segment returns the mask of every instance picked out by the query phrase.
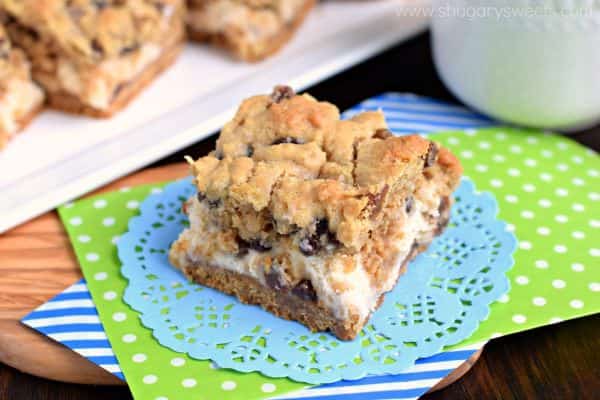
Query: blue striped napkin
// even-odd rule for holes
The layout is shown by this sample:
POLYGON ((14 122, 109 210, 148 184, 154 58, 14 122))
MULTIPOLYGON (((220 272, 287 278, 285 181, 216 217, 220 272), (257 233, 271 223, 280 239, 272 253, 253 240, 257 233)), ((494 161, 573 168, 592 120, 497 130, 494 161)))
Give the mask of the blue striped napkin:
MULTIPOLYGON (((98 316, 96 309, 84 280, 82 279, 25 317, 21 322, 68 347, 121 379, 125 380, 98 316)), ((356 381, 345 381, 314 387, 276 398, 292 400, 309 399, 334 400, 351 398, 357 400, 414 399, 422 395, 453 370, 459 366, 484 345, 484 343, 450 351, 444 352, 428 358, 418 360, 415 365, 401 374, 369 377, 356 381)), ((346 118, 366 110, 383 110, 390 129, 397 134, 417 133, 426 134, 440 131, 466 129, 494 125, 493 121, 464 107, 412 94, 387 93, 369 99, 343 113, 346 118)))

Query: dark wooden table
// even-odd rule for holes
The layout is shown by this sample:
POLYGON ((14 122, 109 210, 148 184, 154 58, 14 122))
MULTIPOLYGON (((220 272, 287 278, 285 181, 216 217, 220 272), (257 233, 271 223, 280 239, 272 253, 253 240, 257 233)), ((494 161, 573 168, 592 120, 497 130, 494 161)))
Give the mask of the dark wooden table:
MULTIPOLYGON (((594 315, 492 340, 486 347, 481 358, 469 373, 457 382, 441 391, 424 396, 423 400, 449 399, 600 399, 600 315, 594 315)), ((424 34, 309 89, 315 97, 333 102, 343 110, 368 97, 387 91, 412 92, 458 102, 445 88, 436 75, 430 54, 429 36, 424 34)), ((111 399, 131 399, 129 392, 125 387, 98 387, 67 384, 45 380, 21 373, 0 363, 0 400, 111 399)), ((156 165, 181 161, 184 154, 199 156, 214 148, 214 136, 160 161, 156 165)), ((571 136, 576 140, 596 150, 600 150, 600 126, 571 136)))

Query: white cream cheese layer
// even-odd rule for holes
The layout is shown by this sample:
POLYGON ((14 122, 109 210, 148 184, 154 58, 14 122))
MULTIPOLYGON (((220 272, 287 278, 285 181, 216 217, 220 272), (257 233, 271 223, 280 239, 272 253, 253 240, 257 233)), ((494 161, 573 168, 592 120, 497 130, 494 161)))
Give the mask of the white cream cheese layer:
POLYGON ((108 60, 90 69, 82 69, 71 61, 63 58, 58 60, 57 75, 59 85, 61 89, 79 98, 84 102, 98 109, 104 110, 109 108, 114 98, 116 89, 119 85, 126 84, 133 80, 147 67, 160 57, 162 48, 155 44, 145 44, 130 55, 108 60))

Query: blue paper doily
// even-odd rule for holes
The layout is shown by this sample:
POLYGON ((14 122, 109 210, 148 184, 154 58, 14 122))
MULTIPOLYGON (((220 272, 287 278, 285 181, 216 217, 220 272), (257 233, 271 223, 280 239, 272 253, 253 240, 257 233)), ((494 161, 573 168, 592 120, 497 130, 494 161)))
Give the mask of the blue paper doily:
POLYGON ((170 246, 187 224, 187 217, 180 212, 181 204, 196 191, 190 180, 186 179, 168 185, 162 193, 150 195, 140 206, 140 215, 129 222, 129 231, 118 241, 118 251, 122 264, 122 273, 130 281, 123 299, 141 314, 142 323, 150 329, 161 344, 176 351, 186 353, 193 358, 214 360, 219 366, 245 372, 258 371, 272 377, 288 377, 295 380, 315 384, 327 383, 345 379, 358 379, 370 374, 398 373, 413 364, 417 358, 430 356, 469 337, 489 312, 489 304, 508 291, 510 285, 504 273, 513 265, 512 254, 516 247, 516 238, 505 229, 506 224, 496 219, 497 205, 494 197, 487 193, 477 193, 471 181, 464 179, 455 195, 456 203, 452 209, 450 224, 442 236, 435 239, 427 251, 415 259, 356 340, 349 342, 341 341, 326 333, 312 333, 301 324, 278 318, 256 306, 242 304, 231 296, 188 282, 183 275, 169 264, 168 253, 170 246))

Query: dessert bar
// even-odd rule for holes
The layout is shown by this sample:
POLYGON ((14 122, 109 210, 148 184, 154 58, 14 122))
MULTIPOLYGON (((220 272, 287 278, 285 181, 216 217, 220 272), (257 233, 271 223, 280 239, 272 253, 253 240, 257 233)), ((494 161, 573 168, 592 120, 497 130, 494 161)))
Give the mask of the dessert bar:
POLYGON ((238 297, 242 302, 256 304, 283 318, 299 321, 314 331, 330 331, 344 341, 355 338, 383 299, 384 294, 392 289, 410 261, 441 233, 448 221, 453 192, 459 182, 462 171, 458 160, 446 149, 418 135, 396 137, 388 130, 382 112, 366 112, 342 121, 335 105, 316 100, 308 94, 297 95, 288 87, 277 87, 271 95, 255 96, 243 102, 234 118, 221 131, 215 151, 191 163, 198 193, 184 203, 184 211, 189 217, 190 225, 172 246, 169 260, 192 280, 238 297))
POLYGON ((0 6, 9 17, 6 26, 12 40, 27 53, 31 61, 33 78, 46 90, 50 106, 74 113, 85 114, 96 117, 108 117, 124 107, 147 84, 174 61, 181 48, 184 37, 184 5, 182 0, 0 0, 0 6))
POLYGON ((274 53, 288 41, 315 3, 315 0, 188 0, 188 14, 187 18, 188 30, 192 39, 211 42, 231 52, 235 57, 247 61, 258 61, 274 53))
POLYGON ((4 147, 8 141, 12 137, 28 123, 42 108, 44 101, 44 95, 42 91, 32 80, 30 74, 30 65, 24 53, 19 49, 13 47, 2 25, 0 25, 0 150, 4 147))

